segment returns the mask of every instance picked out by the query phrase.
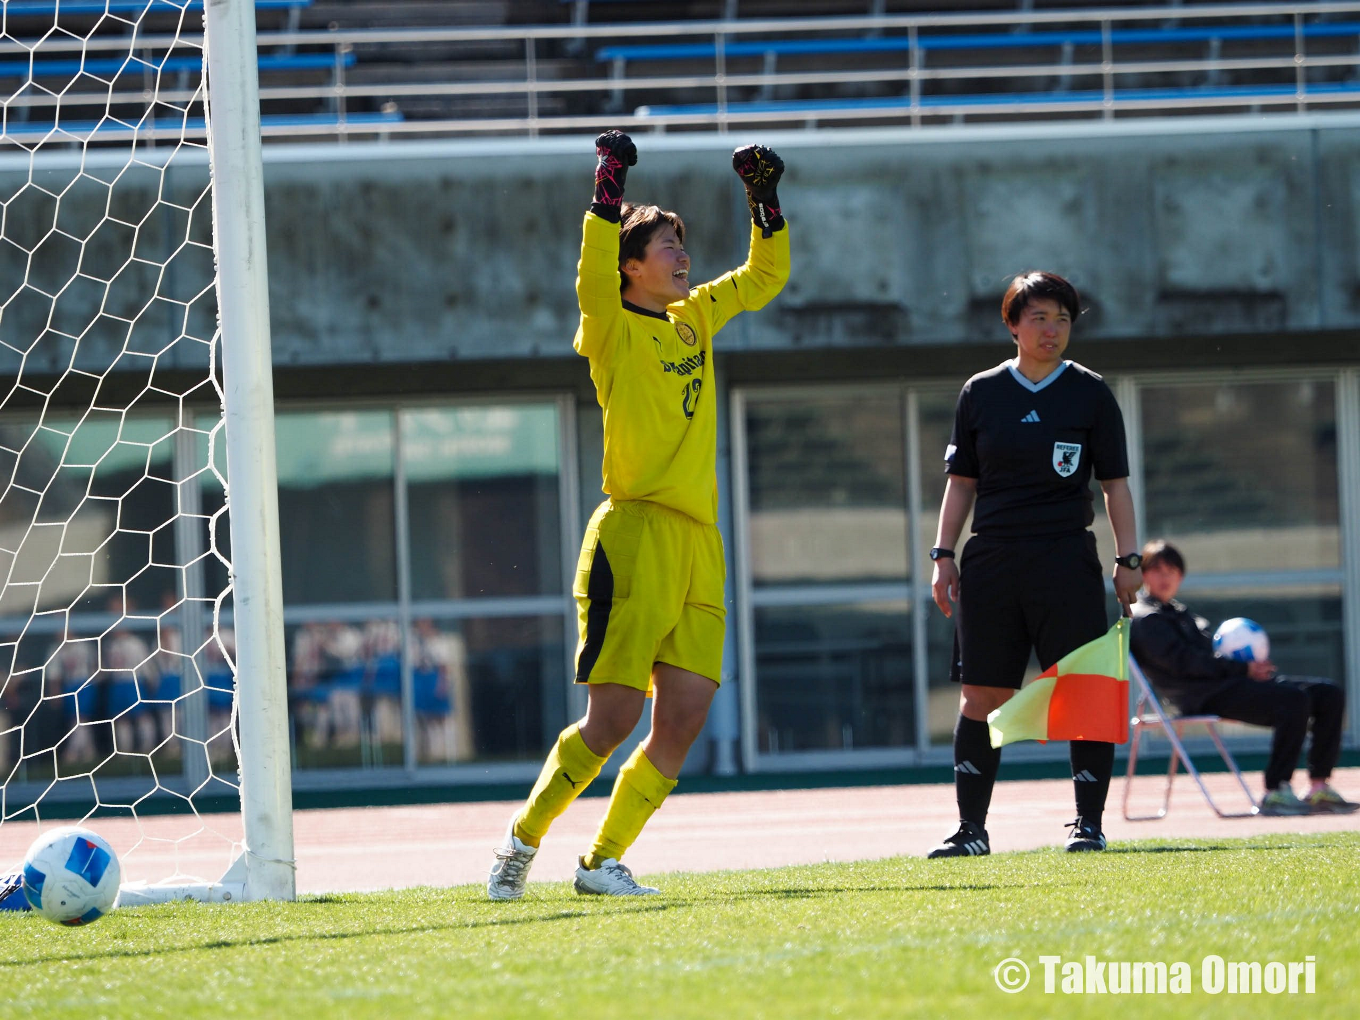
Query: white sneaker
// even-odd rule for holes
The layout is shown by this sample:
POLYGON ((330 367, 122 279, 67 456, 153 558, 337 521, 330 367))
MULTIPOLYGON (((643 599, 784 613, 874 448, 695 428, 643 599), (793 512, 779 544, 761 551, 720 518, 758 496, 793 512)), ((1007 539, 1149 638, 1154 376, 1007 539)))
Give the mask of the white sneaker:
POLYGON ((579 894, 590 895, 631 896, 660 894, 660 889, 640 885, 635 880, 629 868, 613 858, 607 859, 597 869, 591 870, 585 867, 584 858, 580 858, 574 882, 575 891, 579 894))
POLYGON ((519 840, 514 834, 514 820, 512 820, 501 845, 494 849, 495 858, 489 874, 487 888, 488 896, 494 900, 517 900, 524 895, 529 870, 538 849, 519 840))

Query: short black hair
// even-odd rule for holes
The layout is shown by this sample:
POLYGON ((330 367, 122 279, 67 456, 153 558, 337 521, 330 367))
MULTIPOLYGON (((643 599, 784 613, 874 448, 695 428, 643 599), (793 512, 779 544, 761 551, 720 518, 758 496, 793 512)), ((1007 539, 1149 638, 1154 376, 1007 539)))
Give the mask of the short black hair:
POLYGON ((1142 551, 1142 568, 1155 567, 1165 565, 1185 574, 1186 570, 1184 558, 1177 548, 1163 539, 1154 539, 1146 543, 1142 551))
POLYGON ((1003 296, 1002 305, 1002 316, 1007 325, 1013 327, 1017 325, 1025 308, 1036 300, 1052 299, 1068 312, 1072 321, 1076 321, 1080 313, 1080 299, 1077 291, 1071 283, 1055 273, 1035 270, 1022 273, 1014 277, 1003 296))
POLYGON ((624 202, 620 211, 620 242, 619 253, 620 291, 627 290, 628 279, 622 271, 624 265, 631 259, 643 260, 649 243, 657 232, 667 224, 674 228, 679 241, 683 246, 685 231, 683 220, 674 212, 651 205, 635 204, 624 202))

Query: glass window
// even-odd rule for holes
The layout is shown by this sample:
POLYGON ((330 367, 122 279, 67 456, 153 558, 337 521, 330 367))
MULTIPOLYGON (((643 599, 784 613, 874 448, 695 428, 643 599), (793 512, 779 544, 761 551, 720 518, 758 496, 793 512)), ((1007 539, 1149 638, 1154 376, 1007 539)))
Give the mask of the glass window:
POLYGON ((401 411, 402 455, 409 496, 412 599, 429 600, 560 593, 562 587, 558 415, 554 404, 401 411))
POLYGON ((396 601, 393 476, 394 462, 391 412, 378 410, 331 413, 285 413, 276 419, 283 590, 286 605, 396 601))
POLYGON ((951 662, 953 657, 955 627, 952 619, 946 618, 933 603, 922 608, 927 614, 926 622, 928 671, 927 678, 927 720, 928 740, 933 745, 952 745, 953 731, 959 711, 960 686, 950 681, 951 662))
POLYGON ((1171 540, 1184 553, 1191 573, 1290 570, 1337 567, 1340 561, 1336 410, 1334 384, 1324 379, 1286 382, 1150 385, 1141 389, 1147 535, 1171 540))
POLYGON ((898 391, 870 391, 844 395, 810 395, 750 400, 746 412, 750 515, 749 528, 752 578, 758 584, 904 580, 910 568, 906 503, 902 399, 898 391))
MULTIPOLYGON (((403 758, 401 695, 402 669, 402 633, 395 618, 379 617, 365 620, 337 619, 314 621, 286 627, 285 637, 288 650, 288 690, 295 765, 300 768, 402 766, 403 758)), ((204 677, 209 690, 229 685, 231 679, 224 663, 221 684, 204 677)), ((228 693, 224 706, 231 706, 228 693)))
POLYGON ((170 418, 124 418, 121 412, 91 411, 80 420, 46 419, 41 423, 0 425, 0 452, 13 480, 0 499, 0 563, 6 576, 0 614, 27 618, 32 612, 68 608, 76 612, 103 613, 126 592, 129 610, 159 610, 177 591, 174 522, 178 503, 172 472, 176 429, 170 418))
MULTIPOLYGON (((938 529, 940 507, 943 499, 947 477, 943 457, 951 437, 958 391, 926 391, 918 395, 918 433, 920 444, 923 542, 933 542, 938 529)), ((958 712, 959 687, 949 681, 954 632, 953 622, 942 614, 932 602, 920 606, 926 617, 928 671, 926 704, 928 739, 933 744, 950 744, 958 712)), ((971 530, 971 513, 963 528, 956 548, 961 551, 971 530)))
POLYGON ((203 575, 203 590, 210 598, 225 589, 229 582, 227 567, 231 555, 230 512, 222 512, 226 499, 224 481, 227 477, 226 435, 224 424, 217 419, 200 414, 192 424, 195 443, 194 461, 186 470, 199 479, 200 520, 196 524, 191 541, 195 545, 191 552, 200 558, 203 575))
MULTIPOLYGON (((945 468, 944 455, 952 433, 958 391, 928 391, 918 395, 918 433, 920 445, 922 508, 922 530, 926 541, 933 542, 938 529, 939 513, 948 477, 945 468)), ((959 545, 960 549, 971 529, 971 513, 962 530, 959 545)))
POLYGON ((766 753, 872 747, 899 747, 915 745, 915 719, 908 603, 895 601, 844 606, 757 607, 754 614, 755 627, 759 749, 766 753))
POLYGON ((173 456, 177 429, 170 417, 125 417, 123 413, 92 410, 79 418, 45 418, 41 421, 0 425, 0 456, 12 482, 0 500, 0 553, 7 578, 0 604, 0 647, 9 681, 0 685, 0 715, 11 719, 0 739, 0 762, 17 763, 19 780, 43 780, 59 773, 73 775, 99 764, 101 776, 146 777, 179 773, 185 751, 184 727, 174 725, 170 691, 161 676, 170 628, 159 628, 156 614, 175 603, 182 578, 174 525, 178 504, 173 456))
POLYGON ((413 663, 417 758, 423 764, 497 760, 512 761, 542 758, 556 739, 567 717, 566 666, 562 616, 451 620, 417 619, 413 635, 413 663))
MULTIPOLYGON (((100 777, 161 777, 180 774, 186 755, 202 756, 202 741, 206 731, 192 732, 185 722, 185 690, 176 671, 178 637, 173 625, 151 619, 120 616, 112 600, 107 614, 72 616, 63 633, 35 631, 6 646, 5 665, 10 674, 0 693, 0 761, 17 769, 12 777, 22 781, 51 779, 59 773, 68 777, 98 767, 100 777)), ((225 762, 235 768, 229 739, 225 745, 209 745, 212 752, 225 751, 225 762)))

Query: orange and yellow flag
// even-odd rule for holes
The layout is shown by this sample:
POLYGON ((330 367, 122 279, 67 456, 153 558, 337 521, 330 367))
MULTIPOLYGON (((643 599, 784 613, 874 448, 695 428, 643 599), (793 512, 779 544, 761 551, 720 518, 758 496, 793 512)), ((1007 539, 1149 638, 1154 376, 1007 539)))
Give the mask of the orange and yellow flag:
POLYGON ((987 717, 993 748, 1021 740, 1084 740, 1126 743, 1129 723, 1128 686, 1129 679, 1128 618, 1121 618, 1105 635, 1069 653, 987 717))

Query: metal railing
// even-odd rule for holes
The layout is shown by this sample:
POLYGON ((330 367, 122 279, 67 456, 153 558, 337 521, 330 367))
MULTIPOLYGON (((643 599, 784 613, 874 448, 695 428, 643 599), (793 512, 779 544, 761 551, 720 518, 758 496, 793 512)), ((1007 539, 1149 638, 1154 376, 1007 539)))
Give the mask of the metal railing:
MULTIPOLYGON (((1287 109, 1302 113, 1360 103, 1360 86, 1317 88, 1308 72, 1351 70, 1350 79, 1360 81, 1360 32, 1348 52, 1308 53, 1308 26, 1327 16, 1360 15, 1360 2, 1226 3, 1080 10, 735 20, 625 24, 428 29, 374 29, 261 32, 260 53, 332 52, 335 64, 324 83, 261 86, 262 105, 312 103, 332 116, 314 124, 283 123, 262 128, 267 137, 455 136, 593 131, 608 126, 660 131, 672 128, 724 129, 735 124, 816 124, 864 121, 912 125, 988 120, 1085 117, 1287 109), (1066 60, 926 66, 931 33, 1040 28, 1101 33, 1100 59, 1074 62, 1074 46, 1035 45, 1062 51, 1066 60), (881 39, 884 33, 905 33, 898 63, 868 70, 852 55, 826 54, 824 70, 793 70, 730 71, 725 46, 733 39, 823 40, 850 32, 881 39), (1150 44, 1140 44, 1138 59, 1119 60, 1117 25, 1243 27, 1264 19, 1293 27, 1275 53, 1224 58, 1218 45, 1206 45, 1204 58, 1185 57, 1169 31, 1166 56, 1149 55, 1150 44), (354 75, 393 65, 384 51, 403 47, 509 43, 523 55, 486 62, 505 76, 476 81, 354 81, 354 75), (588 52, 605 40, 713 40, 712 73, 611 75, 601 61, 568 55, 565 44, 581 43, 588 52), (523 104, 522 115, 405 117, 401 120, 349 119, 354 106, 400 114, 405 100, 504 99, 523 104), (830 89, 874 85, 890 88, 870 105, 813 99, 752 103, 734 99, 733 93, 752 88, 767 96, 793 86, 830 89), (1280 72, 1280 80, 1266 87, 1139 89, 1138 80, 1161 75, 1200 75, 1208 85, 1227 72, 1280 72), (671 112, 640 107, 628 111, 620 99, 630 93, 698 92, 711 97, 703 107, 671 112), (544 114, 545 101, 594 96, 581 113, 544 114), (575 76, 552 79, 543 75, 544 59, 560 60, 575 76), (1041 82, 1037 94, 995 89, 1005 80, 1041 82), (1073 93, 1069 83, 1085 77, 1093 87, 1073 93), (1064 84, 1043 89, 1044 78, 1064 84)), ((148 74, 139 90, 60 93, 26 90, 3 103, 11 123, 44 108, 74 109, 138 103, 188 103, 196 90, 183 79, 163 86, 148 74)), ((126 37, 45 39, 36 55, 128 49, 126 37)), ((152 62, 172 51, 195 52, 202 39, 182 34, 140 37, 136 55, 152 62)), ((0 38, 0 59, 27 56, 34 49, 11 36, 0 38)), ((138 127, 137 137, 182 136, 183 129, 138 127)))

